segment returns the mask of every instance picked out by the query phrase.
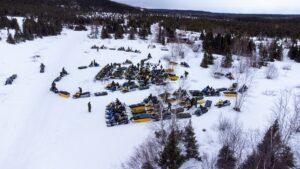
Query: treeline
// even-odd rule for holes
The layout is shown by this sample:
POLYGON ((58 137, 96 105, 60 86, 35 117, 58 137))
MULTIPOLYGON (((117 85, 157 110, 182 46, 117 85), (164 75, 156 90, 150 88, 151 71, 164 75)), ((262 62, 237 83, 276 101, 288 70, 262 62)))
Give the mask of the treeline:
MULTIPOLYGON (((228 33, 224 35, 220 34, 215 35, 211 32, 205 33, 207 34, 202 33, 199 39, 203 39, 202 45, 204 53, 204 57, 200 66, 206 68, 213 63, 212 54, 217 54, 225 56, 221 66, 225 68, 230 68, 233 62, 232 55, 236 55, 250 58, 251 66, 255 67, 259 67, 267 65, 267 62, 282 61, 283 57, 283 40, 280 41, 276 39, 269 40, 265 41, 261 41, 258 45, 255 44, 253 39, 249 37, 245 36, 239 37, 241 36, 236 36, 228 33)), ((297 60, 300 54, 299 49, 295 41, 291 47, 292 52, 290 52, 290 58, 297 60)))
POLYGON ((16 19, 12 19, 10 22, 6 17, 1 17, 4 18, 2 19, 7 21, 5 26, 4 24, 2 28, 7 27, 8 29, 8 35, 7 42, 11 44, 13 44, 26 41, 27 40, 32 40, 37 37, 41 38, 44 36, 56 35, 60 34, 60 33, 62 29, 62 25, 60 21, 58 20, 49 19, 43 18, 34 18, 32 17, 24 18, 21 30, 16 19), (8 28, 14 29, 15 32, 13 36, 10 32, 8 28), (7 25, 11 25, 10 27, 7 25))
MULTIPOLYGON (((191 121, 181 130, 179 126, 171 124, 172 126, 168 129, 161 129, 155 132, 155 137, 148 140, 136 150, 136 153, 130 158, 128 162, 122 165, 124 169, 155 169, 159 168, 164 169, 179 169, 185 163, 193 159, 192 166, 198 168, 232 169, 264 169, 268 168, 277 169, 292 169, 296 165, 293 152, 280 133, 281 129, 278 120, 275 120, 273 124, 268 129, 257 146, 252 148, 251 153, 247 155, 241 160, 241 155, 237 147, 237 139, 242 139, 239 132, 242 132, 240 128, 236 129, 236 131, 223 137, 228 137, 221 147, 217 156, 212 158, 210 160, 199 152, 199 148, 193 126, 192 126, 191 121)), ((224 127, 230 127, 231 124, 220 124, 224 127)), ((225 128, 224 130, 229 130, 225 128)))
POLYGON ((243 35, 261 37, 277 37, 281 38, 286 37, 291 37, 300 38, 300 32, 298 31, 300 27, 300 18, 299 16, 283 18, 269 17, 271 18, 259 17, 246 17, 226 18, 228 17, 221 18, 207 17, 203 16, 195 17, 171 16, 162 15, 152 16, 158 20, 163 20, 162 25, 167 29, 175 30, 176 29, 184 29, 192 31, 200 32, 204 30, 208 32, 219 33, 223 34, 230 33, 239 36, 243 35))

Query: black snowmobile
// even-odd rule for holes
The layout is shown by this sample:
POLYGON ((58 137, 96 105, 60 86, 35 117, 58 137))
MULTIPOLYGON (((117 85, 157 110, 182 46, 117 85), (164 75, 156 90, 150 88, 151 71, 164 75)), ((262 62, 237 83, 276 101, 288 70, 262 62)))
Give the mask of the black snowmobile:
POLYGON ((77 92, 77 93, 73 95, 74 100, 75 99, 82 98, 86 98, 91 96, 90 92, 82 92, 84 93, 77 92))

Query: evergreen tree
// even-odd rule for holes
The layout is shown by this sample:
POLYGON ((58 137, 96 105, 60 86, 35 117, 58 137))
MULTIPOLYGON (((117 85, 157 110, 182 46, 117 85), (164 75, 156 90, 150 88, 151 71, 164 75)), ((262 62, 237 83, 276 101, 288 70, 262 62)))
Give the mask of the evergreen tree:
POLYGON ((205 35, 204 34, 202 30, 199 38, 200 40, 204 40, 205 39, 205 35))
POLYGON ((279 130, 279 125, 277 120, 276 120, 273 125, 269 128, 264 137, 261 143, 257 146, 257 150, 253 151, 253 152, 244 163, 241 168, 242 169, 264 169, 268 168, 275 169, 290 169, 294 167, 294 159, 293 154, 289 146, 282 142, 282 139, 279 130))
POLYGON ((142 165, 141 169, 155 169, 150 162, 146 162, 142 165))
POLYGON ((103 26, 101 33, 101 38, 104 39, 110 38, 110 36, 108 32, 106 27, 103 26))
POLYGON ((129 36, 128 39, 131 40, 135 40, 135 32, 134 28, 131 28, 129 32, 129 36))
POLYGON ((259 60, 259 65, 262 66, 267 64, 265 63, 269 61, 269 57, 267 48, 262 44, 260 44, 259 47, 259 57, 260 55, 259 60))
POLYGON ((219 152, 218 159, 216 165, 218 169, 235 169, 236 165, 236 161, 237 161, 235 157, 234 158, 234 153, 230 148, 228 145, 224 145, 219 152))
POLYGON ((195 135, 194 129, 193 129, 191 120, 190 120, 188 125, 185 127, 183 140, 185 148, 186 148, 186 159, 192 159, 190 158, 199 159, 198 145, 197 142, 195 135))
POLYGON ((289 58, 293 60, 296 58, 299 53, 298 48, 296 43, 293 43, 290 47, 288 54, 289 58))
POLYGON ((214 38, 213 35, 213 33, 212 32, 208 32, 205 36, 203 42, 202 43, 203 49, 204 51, 208 51, 210 47, 212 50, 214 38))
POLYGON ((119 25, 117 31, 115 33, 115 39, 123 39, 124 38, 123 33, 124 35, 124 31, 122 25, 119 25))
POLYGON ((250 56, 254 51, 255 53, 256 47, 256 46, 252 39, 250 40, 249 41, 247 47, 247 52, 250 56))
POLYGON ((202 61, 200 65, 202 68, 208 68, 209 58, 208 59, 208 55, 205 51, 204 54, 202 61))
POLYGON ((300 47, 298 47, 297 53, 294 60, 299 63, 300 63, 300 47))
POLYGON ((14 37, 15 42, 18 43, 24 41, 24 40, 20 31, 16 31, 14 37))
POLYGON ((139 35, 141 39, 146 39, 148 35, 148 32, 146 27, 144 26, 142 26, 139 31, 139 35))
POLYGON ((281 45, 278 45, 277 41, 275 39, 271 44, 269 48, 269 51, 270 61, 274 62, 272 61, 276 60, 281 61, 282 59, 282 54, 283 56, 282 52, 283 50, 281 45))
POLYGON ((207 52, 208 64, 209 65, 213 65, 214 64, 214 60, 212 52, 212 50, 210 47, 207 52))
POLYGON ((6 42, 10 44, 15 44, 15 41, 11 34, 12 33, 9 33, 7 38, 6 42))
POLYGON ((233 63, 232 56, 231 52, 230 47, 227 46, 226 49, 226 54, 223 58, 221 66, 224 68, 228 68, 232 67, 232 61, 233 63))
POLYGON ((174 128, 172 130, 168 137, 167 142, 163 150, 160 155, 159 164, 159 166, 163 169, 179 169, 181 165, 182 165, 184 161, 184 157, 181 154, 181 152, 179 148, 178 147, 179 142, 178 138, 177 133, 174 128))

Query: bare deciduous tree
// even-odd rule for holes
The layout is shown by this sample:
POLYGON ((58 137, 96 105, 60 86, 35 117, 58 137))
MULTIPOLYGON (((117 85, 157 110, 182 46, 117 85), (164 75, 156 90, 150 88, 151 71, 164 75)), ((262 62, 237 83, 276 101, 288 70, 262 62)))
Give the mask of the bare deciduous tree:
POLYGON ((266 69, 265 73, 265 77, 268 79, 274 79, 278 77, 279 73, 277 67, 273 64, 269 64, 266 69))
POLYGON ((217 159, 216 157, 210 157, 209 155, 205 153, 205 154, 202 155, 204 156, 201 156, 202 161, 201 166, 201 168, 206 169, 216 169, 216 165, 217 159))
POLYGON ((135 152, 133 156, 129 158, 129 160, 125 163, 122 164, 122 168, 125 169, 141 169, 144 164, 147 163, 156 168, 158 168, 157 163, 157 161, 159 157, 159 155, 163 148, 163 145, 160 144, 157 139, 153 138, 149 138, 146 142, 138 147, 135 152))
POLYGON ((239 112, 240 112, 243 106, 248 95, 248 91, 249 91, 253 83, 253 80, 255 76, 255 74, 254 70, 250 69, 250 64, 249 59, 241 59, 238 64, 235 68, 235 79, 237 84, 241 87, 239 92, 235 99, 234 111, 235 110, 239 112))
POLYGON ((284 90, 280 92, 280 95, 276 101, 272 109, 273 113, 274 119, 277 119, 280 127, 280 132, 282 136, 282 139, 284 143, 288 144, 292 136, 299 130, 300 126, 300 98, 298 95, 294 95, 294 99, 292 103, 291 99, 293 95, 291 90, 284 90))
POLYGON ((237 159, 237 164, 239 164, 241 163, 243 158, 242 158, 245 153, 246 149, 245 150, 246 145, 246 141, 242 125, 238 121, 237 119, 233 121, 229 120, 231 119, 226 118, 221 115, 219 118, 218 129, 219 130, 218 135, 219 140, 220 144, 229 146, 234 153, 234 155, 237 159))

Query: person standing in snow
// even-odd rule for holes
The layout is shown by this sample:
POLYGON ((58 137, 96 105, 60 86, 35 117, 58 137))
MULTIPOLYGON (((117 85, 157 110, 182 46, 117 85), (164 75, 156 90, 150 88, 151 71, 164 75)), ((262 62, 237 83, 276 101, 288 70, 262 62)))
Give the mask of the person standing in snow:
POLYGON ((184 73, 186 79, 189 73, 186 71, 184 73))
POLYGON ((40 69, 40 73, 44 73, 45 67, 46 66, 42 63, 41 62, 40 69))
POLYGON ((91 104, 92 103, 88 102, 88 112, 91 113, 91 104))
POLYGON ((168 101, 168 106, 167 110, 171 111, 172 104, 169 102, 168 101))

